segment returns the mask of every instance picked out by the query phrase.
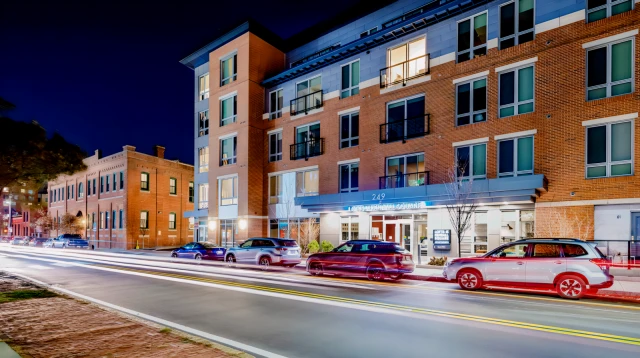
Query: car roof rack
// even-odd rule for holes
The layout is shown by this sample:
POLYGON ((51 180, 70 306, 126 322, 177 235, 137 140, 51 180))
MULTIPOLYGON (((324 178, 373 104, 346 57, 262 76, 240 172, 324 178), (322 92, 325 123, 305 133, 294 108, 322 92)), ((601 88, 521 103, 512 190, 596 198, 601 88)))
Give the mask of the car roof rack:
POLYGON ((534 241, 539 240, 543 241, 547 240, 556 241, 564 241, 585 242, 585 241, 580 239, 574 238, 528 238, 524 239, 516 240, 518 241, 534 241))

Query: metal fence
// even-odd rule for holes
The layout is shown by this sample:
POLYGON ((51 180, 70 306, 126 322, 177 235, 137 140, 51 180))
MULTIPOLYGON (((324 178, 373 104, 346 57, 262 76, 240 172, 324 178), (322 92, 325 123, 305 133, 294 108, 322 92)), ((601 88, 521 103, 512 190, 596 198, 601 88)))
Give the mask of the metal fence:
POLYGON ((636 266, 640 259, 640 241, 618 240, 595 240, 592 242, 596 243, 596 247, 609 259, 610 259, 613 265, 627 266, 629 269, 632 266, 636 266))

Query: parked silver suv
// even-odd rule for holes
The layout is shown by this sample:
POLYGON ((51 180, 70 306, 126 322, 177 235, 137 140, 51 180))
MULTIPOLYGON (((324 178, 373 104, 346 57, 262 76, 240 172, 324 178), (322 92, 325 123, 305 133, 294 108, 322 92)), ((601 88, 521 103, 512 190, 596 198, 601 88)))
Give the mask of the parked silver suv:
POLYGON ((250 238, 239 246, 230 248, 226 251, 225 261, 231 263, 258 264, 265 270, 271 265, 281 265, 287 267, 293 267, 301 262, 301 255, 299 246, 295 240, 272 238, 250 238))
POLYGON ((563 298, 578 299, 588 292, 594 292, 601 288, 607 288, 613 286, 613 276, 609 274, 609 262, 601 252, 593 244, 577 239, 525 239, 503 245, 480 257, 454 259, 445 265, 443 276, 450 281, 457 281, 462 289, 473 290, 485 287, 505 287, 535 290, 553 290, 563 298))

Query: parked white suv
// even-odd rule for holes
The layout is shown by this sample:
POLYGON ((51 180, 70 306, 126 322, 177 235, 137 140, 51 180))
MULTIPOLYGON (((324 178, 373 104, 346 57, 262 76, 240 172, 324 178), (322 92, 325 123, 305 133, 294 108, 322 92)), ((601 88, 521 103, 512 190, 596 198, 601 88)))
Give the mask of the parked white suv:
POLYGON ((504 287, 537 290, 553 290, 563 298, 578 299, 588 292, 594 292, 601 288, 607 288, 613 285, 613 276, 609 274, 609 263, 605 256, 592 244, 578 239, 525 239, 503 245, 480 257, 454 259, 445 265, 443 276, 450 281, 457 281, 462 289, 473 290, 485 287, 504 287))

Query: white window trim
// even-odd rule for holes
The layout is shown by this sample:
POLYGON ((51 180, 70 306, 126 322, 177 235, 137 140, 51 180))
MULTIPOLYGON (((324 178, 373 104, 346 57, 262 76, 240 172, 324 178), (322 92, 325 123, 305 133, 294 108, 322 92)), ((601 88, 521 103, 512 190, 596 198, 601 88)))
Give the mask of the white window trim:
POLYGON ((497 141, 497 178, 508 177, 515 177, 525 175, 531 175, 534 173, 535 163, 535 137, 531 135, 522 136, 506 138, 497 141), (532 138, 532 170, 519 171, 517 170, 518 160, 518 140, 522 139, 525 138, 532 138), (500 173, 500 142, 504 141, 514 141, 513 156, 513 172, 500 173))
POLYGON ((237 96, 238 92, 239 91, 235 90, 233 91, 220 96, 219 97, 218 99, 221 101, 229 98, 235 96, 237 96))
MULTIPOLYGON (((358 170, 359 168, 359 161, 355 162, 354 161, 346 163, 340 164, 338 166, 339 181, 338 184, 338 193, 345 193, 358 192, 359 188, 358 187, 354 188, 351 187, 351 166, 355 164, 356 165, 358 165, 358 170), (349 177, 348 180, 349 186, 348 190, 345 191, 341 188, 342 178, 341 166, 348 166, 349 171, 348 173, 349 177)), ((359 169, 358 171, 358 177, 359 175, 359 169)), ((358 186, 359 184, 359 179, 358 181, 358 186)))
MULTIPOLYGON (((585 21, 589 22, 588 21, 588 17, 590 13, 599 11, 603 9, 606 9, 606 14, 605 18, 608 18, 615 15, 611 15, 612 7, 625 2, 628 0, 607 0, 606 4, 596 8, 592 9, 588 9, 587 6, 589 4, 585 4, 585 21)), ((632 12, 635 8, 635 2, 637 2, 638 1, 631 0, 631 10, 632 12)))
POLYGON ((526 65, 533 64, 539 61, 537 56, 532 58, 520 61, 506 65, 498 67, 495 68, 495 73, 498 73, 517 68, 521 67, 525 67, 526 65))
MULTIPOLYGON (((268 97, 268 102, 269 108, 266 119, 272 120, 283 117, 282 116, 284 107, 284 90, 283 88, 279 88, 269 92, 268 97), (282 108, 274 110, 271 107, 271 95, 276 92, 276 96, 278 91, 282 91, 283 95, 283 99, 282 108), (275 118, 271 118, 273 114, 274 115, 275 113, 275 118)), ((276 103, 277 101, 277 96, 276 98, 276 103)))
POLYGON ((226 139, 230 137, 238 136, 238 132, 236 131, 234 132, 225 134, 218 137, 219 141, 220 140, 226 139))
POLYGON ((613 122, 609 122, 585 127, 585 136, 584 143, 585 151, 584 155, 585 171, 585 179, 597 179, 618 177, 629 176, 633 176, 635 172, 634 168, 635 162, 635 142, 635 119, 625 120, 613 122), (610 146, 611 140, 611 125, 621 123, 631 123, 631 137, 630 141, 631 147, 631 159, 612 162, 611 158, 611 150, 610 146), (588 155, 587 151, 588 145, 588 130, 591 128, 600 127, 601 126, 606 126, 606 142, 605 146, 606 154, 606 161, 601 163, 588 164, 588 155), (611 165, 631 164, 631 174, 611 175, 611 165), (591 167, 601 167, 606 166, 606 172, 605 176, 595 177, 587 177, 587 169, 591 167))
MULTIPOLYGON (((457 146, 454 149, 455 162, 457 166, 458 161, 457 152, 458 149, 468 147, 469 149, 469 167, 467 168, 469 175, 462 178, 463 180, 468 179, 472 181, 476 179, 487 179, 487 154, 488 156, 487 147, 488 147, 487 143, 476 143, 472 144, 457 146), (485 145, 485 171, 484 175, 473 175, 473 152, 474 146, 485 145)), ((456 176, 457 176, 457 171, 455 172, 456 176)))
POLYGON ((342 110, 337 112, 338 116, 344 115, 346 114, 350 114, 354 112, 359 112, 360 110, 360 106, 356 106, 348 109, 342 110))
POLYGON ((489 141, 489 137, 482 137, 484 138, 480 138, 462 141, 452 143, 452 147, 456 147, 467 146, 477 144, 481 144, 486 143, 489 141))
MULTIPOLYGON (((635 37, 625 37, 603 43, 599 45, 586 48, 585 59, 586 68, 585 69, 585 101, 594 101, 602 99, 631 94, 635 92, 635 65, 636 59, 635 48, 635 37), (631 78, 615 82, 611 82, 612 57, 612 46, 627 41, 631 41, 632 54, 631 63, 631 78), (588 87, 588 55, 589 51, 595 50, 606 47, 607 51, 606 84, 588 87), (613 96, 611 93, 611 88, 615 85, 623 84, 626 83, 631 83, 631 91, 627 93, 613 96), (588 98, 590 87, 591 90, 603 88, 606 88, 606 97, 590 100, 588 98)), ((637 34, 639 30, 634 30, 637 34)), ((609 37, 614 39, 615 36, 609 37)))
POLYGON ((274 129, 267 132, 268 135, 280 132, 283 132, 283 128, 281 126, 280 128, 274 129))
POLYGON ((461 83, 466 82, 484 77, 487 77, 489 74, 489 70, 487 70, 482 72, 455 79, 451 80, 453 84, 457 84, 461 83))
MULTIPOLYGON (((351 94, 353 89, 358 88, 359 90, 360 86, 360 80, 359 81, 358 84, 354 85, 351 80, 352 80, 352 69, 351 65, 356 62, 360 62, 360 58, 353 60, 344 64, 340 66, 340 87, 339 98, 347 98, 352 96, 356 94, 351 94), (348 66, 349 72, 349 83, 351 86, 347 88, 342 88, 342 69, 346 66, 348 66), (343 97, 342 96, 342 92, 346 91, 350 92, 347 96, 343 97)), ((359 79, 360 79, 360 75, 359 73, 359 79)))
POLYGON ((456 63, 459 63, 457 59, 460 53, 470 52, 469 61, 474 59, 471 55, 474 50, 482 47, 483 45, 473 47, 473 30, 474 26, 475 18, 483 14, 486 14, 487 23, 486 26, 486 41, 484 45, 488 51, 489 33, 490 33, 489 22, 490 18, 489 17, 488 10, 484 10, 484 11, 471 15, 467 17, 456 22, 456 44, 455 57, 456 63), (459 36, 458 29, 459 29, 458 24, 467 20, 471 20, 470 27, 470 35, 471 39, 470 44, 470 49, 459 52, 457 47, 457 40, 459 36))
POLYGON ((533 17, 534 21, 533 26, 531 29, 524 31, 519 31, 519 0, 513 0, 502 4, 499 6, 498 15, 498 33, 497 44, 500 50, 501 48, 500 44, 502 40, 506 40, 513 37, 514 39, 514 47, 519 45, 519 36, 532 32, 534 36, 532 40, 535 40, 536 32, 536 21, 535 23, 536 15, 536 0, 533 1, 533 17), (501 39, 499 36, 502 24, 500 16, 502 7, 513 3, 514 5, 514 34, 501 39))
MULTIPOLYGON (((455 127, 470 125, 478 123, 486 122, 488 119, 488 95, 489 93, 488 88, 489 86, 488 77, 476 77, 470 80, 456 83, 455 88, 455 116, 454 121, 455 127), (485 80, 485 110, 474 111, 473 107, 474 99, 474 94, 473 83, 483 79, 485 80), (458 107, 458 88, 466 84, 470 84, 469 112, 462 114, 457 113, 458 107), (481 122, 474 122, 473 119, 474 115, 479 114, 485 112, 485 120, 481 122), (467 124, 458 125, 458 121, 459 117, 466 116, 468 115, 470 118, 470 122, 467 124)), ((488 70, 484 72, 488 74, 488 70)))
POLYGON ((360 162, 360 158, 356 158, 352 159, 340 161, 337 162, 338 165, 341 165, 354 163, 358 163, 360 162))
MULTIPOLYGON (((222 181, 232 179, 232 191, 233 191, 235 187, 233 184, 233 180, 234 178, 237 182, 239 180, 237 174, 232 174, 234 175, 223 176, 222 178, 218 178, 218 205, 220 206, 224 206, 237 205, 238 203, 238 193, 236 192, 233 193, 233 197, 224 199, 222 197, 222 181), (222 200, 231 200, 231 204, 222 204, 222 200)), ((239 184, 238 186, 238 191, 239 189, 239 184)))
POLYGON ((210 88, 210 79, 209 72, 208 72, 198 76, 198 101, 203 101, 209 98, 210 88), (200 79, 206 77, 204 76, 209 76, 209 89, 201 90, 200 87, 200 79))
POLYGON ((225 60, 233 56, 233 55, 237 55, 238 49, 235 49, 229 52, 224 55, 220 56, 219 59, 221 61, 225 60))
POLYGON ((306 189, 306 185, 304 173, 313 171, 317 171, 318 173, 318 181, 320 180, 319 175, 319 169, 315 168, 317 169, 303 170, 297 170, 296 173, 295 193, 295 197, 315 196, 319 195, 319 192, 308 192, 306 189), (302 174, 302 187, 303 191, 302 192, 298 192, 297 181, 297 176, 298 172, 302 174))
POLYGON ((220 114, 220 127, 232 124, 237 122, 237 97, 237 93, 234 93, 234 94, 223 97, 219 100, 220 114), (234 100, 236 104, 233 109, 234 113, 230 116, 223 118, 222 115, 222 110, 223 106, 222 102, 226 100, 233 99, 231 98, 235 98, 234 100), (230 120, 231 121, 223 125, 223 122, 228 121, 230 120))
POLYGON ((622 33, 604 38, 597 40, 585 43, 582 46, 583 49, 589 49, 592 47, 594 47, 625 39, 633 36, 638 35, 639 31, 638 29, 633 30, 622 33))
POLYGON ((271 176, 297 172, 302 171, 307 171, 317 169, 319 169, 318 165, 313 165, 313 166, 291 169, 268 173, 269 178, 271 176))
POLYGON ((535 87, 536 71, 534 64, 527 64, 522 66, 517 67, 513 67, 508 70, 505 70, 498 73, 498 118, 504 118, 513 117, 521 114, 534 113, 535 111, 535 97, 536 91, 535 87), (533 68, 533 88, 532 90, 533 94, 533 98, 528 100, 520 101, 518 100, 519 92, 519 80, 518 71, 529 67, 533 68), (500 105, 500 96, 502 89, 500 84, 501 82, 501 75, 514 72, 514 86, 513 90, 514 94, 514 101, 510 104, 500 105), (519 113, 519 107, 521 105, 527 104, 529 103, 533 103, 533 109, 531 112, 519 113), (504 117, 500 115, 500 110, 503 108, 508 108, 513 106, 514 110, 514 114, 504 117))
POLYGON ((638 118, 638 112, 634 113, 602 118, 598 119, 583 121, 582 126, 588 127, 592 126, 596 126, 602 124, 620 122, 634 119, 638 118))
POLYGON ((511 133, 499 135, 494 136, 494 140, 498 141, 501 140, 517 138, 522 137, 532 136, 536 134, 537 134, 537 129, 532 129, 534 130, 530 130, 524 131, 511 133))

